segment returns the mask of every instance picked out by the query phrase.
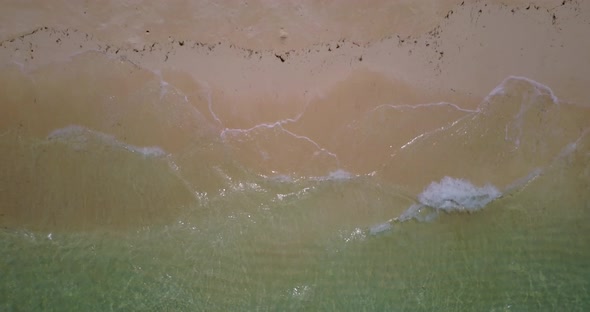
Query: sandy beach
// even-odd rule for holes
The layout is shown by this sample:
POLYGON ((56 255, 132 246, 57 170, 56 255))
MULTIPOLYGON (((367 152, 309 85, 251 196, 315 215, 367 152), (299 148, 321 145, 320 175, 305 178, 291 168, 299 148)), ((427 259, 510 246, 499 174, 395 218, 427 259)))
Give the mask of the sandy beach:
POLYGON ((5 0, 0 5, 0 215, 0 311, 488 311, 589 311, 590 223, 590 144, 590 1, 575 0, 540 0, 252 1, 73 1, 5 0))
MULTIPOLYGON (((369 6, 353 1, 325 3, 311 1, 282 3, 273 1, 213 2, 206 1, 170 3, 148 2, 103 2, 89 6, 56 1, 50 4, 9 2, 3 4, 1 38, 1 66, 18 65, 28 72, 48 63, 65 61, 84 52, 93 51, 106 57, 125 60, 152 72, 187 74, 197 82, 205 82, 213 89, 223 88, 227 99, 216 100, 215 107, 222 111, 229 105, 223 102, 246 96, 255 102, 265 97, 273 96, 279 101, 326 93, 335 85, 351 77, 356 71, 368 71, 383 76, 384 80, 402 81, 417 88, 427 101, 429 93, 444 97, 472 97, 474 101, 485 97, 500 81, 511 75, 527 77, 551 86, 559 95, 576 102, 584 102, 582 92, 587 82, 588 63, 585 59, 590 46, 584 35, 588 29, 588 4, 582 1, 427 1, 372 2, 369 6)), ((249 100, 239 106, 249 107, 249 100)))

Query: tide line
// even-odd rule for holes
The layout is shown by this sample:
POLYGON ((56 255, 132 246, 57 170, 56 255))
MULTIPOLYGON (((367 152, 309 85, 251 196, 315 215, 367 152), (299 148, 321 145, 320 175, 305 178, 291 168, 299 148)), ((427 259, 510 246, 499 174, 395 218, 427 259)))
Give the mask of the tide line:
POLYGON ((338 156, 334 153, 326 149, 310 138, 306 136, 297 134, 284 128, 283 125, 288 123, 297 121, 301 114, 294 119, 286 119, 282 120, 272 123, 262 123, 247 129, 234 129, 227 128, 223 129, 220 135, 222 139, 226 138, 227 133, 231 133, 246 134, 257 129, 263 128, 264 129, 272 129, 276 127, 280 129, 280 130, 297 139, 306 141, 311 144, 321 153, 327 154, 329 156, 335 159, 337 166, 340 166, 340 162, 338 156))
POLYGON ((459 106, 453 103, 447 102, 439 102, 435 103, 428 103, 412 105, 406 104, 396 105, 390 104, 386 104, 380 105, 372 109, 371 112, 376 111, 382 108, 390 108, 398 110, 405 109, 412 109, 428 107, 445 106, 449 106, 459 111, 471 113, 476 113, 481 111, 478 109, 474 110, 470 109, 466 109, 459 106))

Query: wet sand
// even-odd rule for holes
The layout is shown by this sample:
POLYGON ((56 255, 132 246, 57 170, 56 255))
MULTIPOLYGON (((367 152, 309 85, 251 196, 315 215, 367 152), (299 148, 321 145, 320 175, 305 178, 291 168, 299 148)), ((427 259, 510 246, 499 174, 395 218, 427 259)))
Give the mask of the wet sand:
MULTIPOLYGON (((585 39, 589 29, 590 4, 582 1, 426 1, 372 2, 368 7, 354 1, 331 4, 312 1, 293 3, 267 1, 221 2, 135 3, 103 2, 91 5, 54 2, 51 7, 41 2, 23 3, 17 1, 3 3, 0 57, 2 87, 0 131, 43 140, 54 131, 76 124, 112 136, 122 144, 144 147, 155 146, 172 156, 179 167, 194 168, 198 158, 205 167, 216 167, 230 149, 232 158, 261 175, 319 176, 341 168, 353 174, 369 174, 376 171, 389 182, 403 184, 415 194, 428 183, 450 168, 466 168, 462 160, 433 164, 433 155, 447 153, 464 143, 453 143, 425 156, 396 156, 409 142, 479 110, 490 92, 509 76, 521 76, 549 86, 560 102, 589 107, 586 95, 590 69, 590 40, 585 39), (382 128, 371 135, 372 117, 380 115, 382 128), (421 167, 421 161, 435 167, 423 171, 410 169, 421 167), (195 152, 195 146, 208 150, 195 152)), ((494 179, 485 171, 477 182, 491 181, 505 185, 531 168, 521 159, 509 169, 497 171, 494 179)), ((200 176, 187 169, 180 179, 200 190, 217 190, 220 183, 213 173, 200 176)), ((572 124, 584 126, 586 113, 565 113, 581 116, 572 124)), ((562 140, 574 139, 581 130, 569 130, 562 140)), ((554 155, 563 146, 554 143, 547 155, 554 155)), ((486 143, 481 141, 473 147, 483 153, 486 143)), ((479 161, 501 161, 481 157, 479 161)))

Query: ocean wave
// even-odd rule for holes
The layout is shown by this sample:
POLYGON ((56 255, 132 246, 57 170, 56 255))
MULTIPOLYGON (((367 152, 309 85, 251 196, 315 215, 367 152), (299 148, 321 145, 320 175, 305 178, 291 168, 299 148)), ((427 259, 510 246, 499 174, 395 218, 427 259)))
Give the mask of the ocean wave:
POLYGON ((438 182, 431 182, 417 198, 417 202, 413 204, 399 216, 382 223, 376 224, 369 228, 369 234, 376 235, 393 229, 393 223, 399 223, 414 220, 421 222, 433 222, 441 211, 446 213, 457 212, 474 212, 484 208, 493 201, 502 197, 503 193, 496 187, 490 184, 482 186, 476 186, 469 181, 464 179, 453 178, 448 176, 443 178, 438 182))
POLYGON ((145 147, 128 144, 120 141, 111 135, 96 131, 77 125, 71 125, 66 127, 54 130, 47 137, 47 141, 58 141, 66 143, 77 149, 85 149, 89 148, 92 141, 97 140, 103 144, 119 148, 148 157, 161 157, 168 154, 161 148, 156 146, 151 146, 145 147))
POLYGON ((494 200, 500 197, 502 194, 496 187, 490 184, 478 187, 466 180, 448 177, 444 177, 440 182, 432 182, 418 197, 419 202, 424 205, 448 212, 455 211, 475 211, 481 209, 494 200))
POLYGON ((534 93, 534 95, 541 96, 548 96, 552 99, 553 103, 558 104, 560 101, 554 93, 552 89, 545 85, 532 79, 526 77, 520 76, 508 76, 497 86, 484 98, 484 102, 489 102, 493 97, 498 96, 504 96, 512 94, 512 91, 520 85, 521 87, 524 86, 534 93))
POLYGON ((378 224, 369 227, 368 234, 377 235, 391 230, 395 223, 401 223, 412 220, 420 222, 432 222, 437 218, 440 212, 450 213, 475 212, 483 209, 491 203, 509 195, 513 195, 525 188, 552 167, 568 157, 579 149, 580 142, 590 133, 590 128, 583 130, 578 138, 566 145, 550 164, 543 168, 535 168, 525 176, 514 181, 502 190, 493 185, 489 184, 482 186, 477 186, 465 179, 454 178, 446 176, 438 182, 431 182, 418 196, 415 203, 410 206, 399 216, 378 224))

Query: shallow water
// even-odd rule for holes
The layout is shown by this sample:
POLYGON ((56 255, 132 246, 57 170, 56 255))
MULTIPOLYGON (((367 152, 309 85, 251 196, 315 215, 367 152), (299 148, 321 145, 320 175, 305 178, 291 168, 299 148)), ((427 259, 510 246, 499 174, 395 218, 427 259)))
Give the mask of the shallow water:
POLYGON ((343 111, 340 121, 348 126, 334 128, 332 139, 312 141, 313 133, 294 132, 308 122, 305 116, 243 130, 220 129, 179 94, 148 75, 135 93, 118 93, 115 87, 79 89, 64 94, 68 80, 44 80, 50 71, 23 74, 16 70, 3 76, 15 83, 11 93, 2 95, 4 103, 21 102, 2 128, 2 216, 0 305, 4 311, 29 310, 308 310, 431 311, 484 310, 491 311, 586 310, 590 305, 590 260, 589 191, 590 179, 588 110, 560 102, 547 87, 522 77, 509 77, 474 109, 463 109, 449 102, 412 106, 369 102, 367 111, 351 121, 343 111), (424 123, 397 133, 389 121, 410 121, 414 118, 424 123))

